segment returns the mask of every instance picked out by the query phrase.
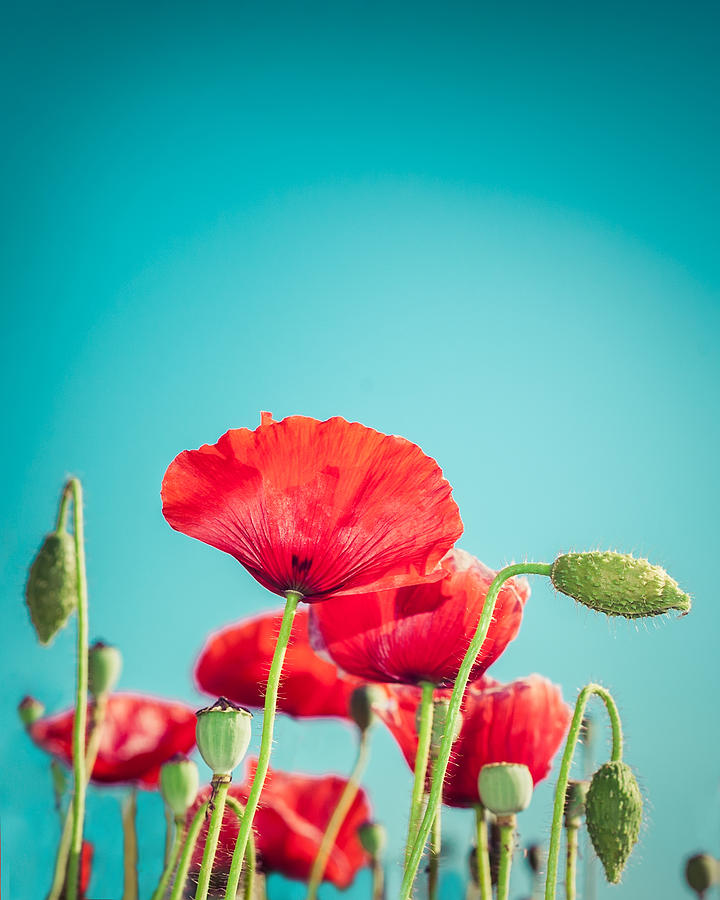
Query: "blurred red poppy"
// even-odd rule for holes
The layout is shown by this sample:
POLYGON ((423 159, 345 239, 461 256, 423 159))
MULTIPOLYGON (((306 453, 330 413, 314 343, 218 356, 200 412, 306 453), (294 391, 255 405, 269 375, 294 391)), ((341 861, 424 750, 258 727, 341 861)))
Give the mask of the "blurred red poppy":
MULTIPOLYGON (((269 670, 283 613, 270 613, 245 620, 211 635, 201 652, 195 667, 195 678, 198 688, 214 696, 224 696, 238 704, 251 707, 262 707, 269 670)), ((281 712, 298 717, 331 716, 347 718, 351 692, 363 682, 342 676, 334 665, 318 656, 310 645, 308 637, 308 610, 300 609, 296 614, 292 635, 284 664, 278 707, 281 712)))
MULTIPOLYGON (((344 778, 332 775, 314 776, 270 770, 262 792, 253 827, 262 870, 281 874, 290 879, 307 881, 325 829, 347 782, 344 778)), ((364 791, 360 789, 341 827, 336 841, 329 856, 323 880, 343 889, 351 884, 358 870, 370 862, 357 836, 358 827, 371 818, 370 806, 364 791)), ((216 871, 228 872, 238 832, 238 820, 234 813, 226 807, 215 864, 216 871)), ((251 759, 244 784, 230 786, 230 794, 244 804, 254 776, 256 761, 251 759)), ((193 864, 196 868, 201 862, 207 828, 206 822, 196 845, 193 864)), ((205 788, 188 814, 190 819, 200 804, 208 798, 210 788, 205 788)))
POLYGON ((89 885, 92 869, 92 864, 94 853, 94 845, 87 841, 83 841, 82 845, 80 865, 79 886, 80 897, 84 897, 86 895, 89 885))
MULTIPOLYGON (((503 685, 488 678, 469 686, 464 697, 462 709, 462 728, 453 748, 443 790, 443 800, 447 805, 461 807, 472 806, 479 802, 477 782, 481 768, 488 763, 504 762, 524 764, 529 768, 535 784, 550 772, 552 759, 562 741, 570 721, 571 710, 563 701, 560 688, 541 676, 536 674, 503 685)), ((396 739, 407 762, 413 770, 417 745, 416 716, 421 692, 417 687, 389 685, 385 687, 388 703, 376 704, 375 710, 396 739)), ((447 689, 439 694, 449 697, 451 692, 447 689)))
MULTIPOLYGON (((150 788, 157 786, 160 766, 176 754, 186 754, 194 748, 196 718, 193 710, 184 704, 140 695, 117 693, 109 697, 106 715, 103 723, 99 751, 92 775, 92 782, 105 784, 134 783, 150 788)), ((72 735, 74 709, 37 720, 30 728, 30 735, 37 745, 67 765, 72 765, 72 735)))
POLYGON ((266 588, 283 596, 289 589, 301 593, 306 601, 318 601, 333 594, 354 592, 363 587, 392 587, 433 578, 438 562, 462 533, 462 523, 449 486, 436 462, 410 442, 336 417, 323 422, 297 415, 276 423, 265 413, 259 428, 230 430, 215 444, 180 453, 167 469, 162 486, 163 512, 170 526, 232 555, 266 588))
MULTIPOLYGON (((436 582, 337 598, 333 602, 312 607, 310 628, 313 645, 322 650, 344 671, 368 680, 412 684, 428 681, 440 686, 453 683, 478 623, 489 587, 496 573, 468 553, 454 548, 442 559, 443 579, 436 582)), ((517 578, 506 581, 500 591, 489 631, 470 677, 475 680, 497 659, 519 630, 524 606, 530 592, 526 579, 517 578)))

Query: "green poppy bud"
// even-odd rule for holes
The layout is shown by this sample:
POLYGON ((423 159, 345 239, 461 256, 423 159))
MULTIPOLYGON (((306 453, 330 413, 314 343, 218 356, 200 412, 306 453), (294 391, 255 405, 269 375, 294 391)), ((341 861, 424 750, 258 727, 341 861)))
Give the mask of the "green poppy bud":
POLYGON ((197 765, 194 761, 182 756, 176 756, 162 766, 160 773, 160 789, 162 796, 176 819, 184 819, 187 811, 192 805, 196 799, 199 787, 199 777, 197 765))
POLYGON ((720 865, 716 859, 710 855, 705 853, 695 855, 687 859, 685 870, 685 878, 690 888, 702 897, 706 891, 720 880, 720 865))
POLYGON ((24 726, 28 727, 43 716, 45 712, 45 705, 40 701, 30 696, 25 696, 18 705, 18 714, 21 721, 24 726))
POLYGON ((361 731, 365 731, 375 722, 375 714, 373 710, 373 704, 381 702, 386 698, 381 689, 375 685, 365 684, 355 689, 350 696, 349 707, 349 715, 361 731))
POLYGON ((53 759, 50 766, 54 792, 57 798, 63 797, 68 787, 68 780, 66 772, 62 765, 58 761, 53 759))
POLYGON ((686 615, 691 609, 691 599, 661 567, 651 564, 645 559, 636 559, 632 555, 613 552, 592 551, 566 554, 557 557, 552 567, 550 577, 556 589, 595 610, 613 616, 633 618, 661 615, 674 609, 686 615))
POLYGON ((569 828, 579 828, 582 823, 582 817, 585 812, 585 806, 586 798, 589 787, 589 781, 583 781, 571 780, 568 784, 565 797, 565 826, 569 828))
POLYGON ((508 816, 513 815, 527 808, 531 802, 533 790, 533 781, 528 767, 522 764, 502 763, 492 763, 482 767, 478 781, 478 788, 481 801, 485 807, 497 816, 508 816))
POLYGON ((204 760, 215 775, 229 775, 237 766, 245 754, 251 738, 251 724, 252 714, 248 710, 234 704, 221 696, 211 707, 201 709, 197 712, 196 737, 198 748, 204 760))
POLYGON ((118 680, 122 667, 122 655, 116 647, 97 641, 88 650, 88 688, 91 694, 95 697, 106 695, 114 688, 118 680))
POLYGON ((379 823, 368 822, 358 827, 358 836, 363 849, 374 858, 378 858, 382 856, 387 842, 387 835, 384 826, 379 823))
POLYGON ((630 768, 621 761, 612 761, 601 766, 592 778, 586 799, 586 826, 596 852, 604 867, 607 879, 611 883, 617 883, 628 858, 638 839, 642 816, 642 797, 636 780, 630 768))
POLYGON ((31 566, 26 587, 26 600, 32 622, 41 643, 47 645, 65 624, 77 605, 76 556, 73 536, 64 531, 48 534, 31 566))

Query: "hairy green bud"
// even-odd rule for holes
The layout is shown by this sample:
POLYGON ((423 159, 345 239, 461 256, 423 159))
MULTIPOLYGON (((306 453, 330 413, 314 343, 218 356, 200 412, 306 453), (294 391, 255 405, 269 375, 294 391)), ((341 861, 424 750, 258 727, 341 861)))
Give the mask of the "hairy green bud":
POLYGON ((691 599, 661 567, 651 564, 645 559, 636 559, 632 555, 606 551, 592 551, 580 553, 570 553, 559 556, 553 564, 550 577, 556 589, 594 610, 613 616, 633 618, 661 615, 674 609, 685 615, 691 610, 691 599))
POLYGON ((349 706, 349 715, 361 731, 365 731, 375 722, 375 714, 373 710, 373 705, 384 700, 382 690, 375 685, 369 684, 364 684, 355 689, 350 695, 349 706))
POLYGON ((378 858, 382 856, 387 842, 387 836, 385 828, 380 823, 366 822, 358 828, 358 836, 363 849, 374 858, 378 858))
POLYGON ((585 812, 585 806, 586 798, 589 787, 589 781, 571 780, 568 784, 565 797, 565 806, 564 810, 565 818, 565 826, 569 828, 579 828, 582 823, 582 818, 585 812))
POLYGON ((251 737, 251 725, 252 713, 221 696, 212 706, 197 711, 196 735, 197 745, 204 760, 215 775, 229 775, 235 769, 246 753, 251 737))
POLYGON ((702 897, 709 888, 720 881, 720 863, 715 858, 708 854, 703 853, 694 855, 687 860, 685 868, 685 878, 690 888, 702 897))
POLYGON ((18 705, 18 714, 21 721, 24 726, 28 727, 43 716, 45 712, 45 705, 40 701, 30 696, 25 696, 18 705))
POLYGON ((506 816, 513 815, 527 808, 531 802, 533 790, 533 782, 531 774, 527 766, 521 764, 503 763, 492 763, 482 767, 478 780, 478 788, 481 801, 485 807, 497 816, 506 816))
POLYGON ((97 641, 88 650, 88 689, 95 698, 109 693, 116 686, 122 667, 122 655, 116 647, 97 641))
POLYGON ((159 781, 161 794, 176 819, 184 819, 186 813, 196 799, 199 787, 199 777, 197 765, 194 761, 182 756, 178 756, 165 763, 161 768, 159 781))
POLYGON ((617 883, 633 848, 637 842, 642 818, 642 797, 635 777, 630 768, 621 761, 612 761, 601 766, 592 778, 586 799, 586 826, 596 852, 604 867, 607 879, 611 883, 617 883))
POLYGON ((41 643, 47 645, 65 624, 77 605, 76 556, 73 536, 64 531, 58 531, 48 535, 31 565, 26 586, 26 600, 32 622, 41 643))

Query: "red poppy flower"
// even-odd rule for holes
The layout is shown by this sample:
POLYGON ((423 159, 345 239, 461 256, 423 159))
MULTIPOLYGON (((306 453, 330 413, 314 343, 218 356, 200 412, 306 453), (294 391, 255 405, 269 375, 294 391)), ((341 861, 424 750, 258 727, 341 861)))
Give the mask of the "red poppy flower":
MULTIPOLYGON (((201 652, 195 667, 195 678, 198 688, 214 696, 224 696, 239 705, 262 708, 268 674, 283 613, 270 613, 242 621, 211 635, 201 652)), ((308 637, 308 610, 300 608, 296 615, 291 638, 284 664, 278 708, 282 712, 296 717, 325 716, 348 717, 350 694, 362 681, 342 676, 334 665, 318 656, 310 645, 308 637)))
MULTIPOLYGON (((307 881, 326 827, 347 782, 344 778, 332 775, 314 776, 270 770, 261 795, 259 806, 254 819, 253 829, 263 871, 279 873, 290 879, 307 881)), ((359 869, 368 864, 369 859, 357 836, 358 827, 372 817, 366 793, 360 789, 342 825, 330 854, 323 879, 342 889, 350 885, 359 869)), ((216 856, 215 870, 228 872, 238 832, 237 816, 226 807, 216 856)), ((230 786, 229 793, 241 802, 246 802, 257 762, 251 759, 244 784, 230 786)), ((207 828, 207 822, 203 827, 196 845, 193 864, 196 868, 201 862, 207 828)), ((210 789, 206 788, 199 796, 194 806, 188 813, 189 821, 200 804, 208 798, 210 789)))
MULTIPOLYGON (((368 680, 412 684, 428 681, 440 686, 453 683, 478 623, 489 587, 496 573, 468 553, 454 548, 442 559, 443 579, 435 582, 333 599, 332 603, 314 606, 311 615, 311 634, 314 646, 325 651, 342 670, 368 680)), ((488 634, 470 676, 471 680, 478 678, 503 651, 519 630, 524 605, 530 592, 527 580, 518 578, 506 581, 500 591, 488 634)))
MULTIPOLYGON (((463 701, 461 730, 453 750, 443 789, 443 800, 447 805, 463 807, 477 804, 479 800, 477 783, 481 768, 488 763, 505 762, 527 765, 536 784, 549 773, 552 759, 562 741, 570 721, 571 709, 562 701, 561 689, 540 675, 532 675, 505 685, 486 679, 469 686, 463 701)), ((375 710, 396 739, 407 762, 413 770, 417 745, 416 716, 421 690, 410 686, 385 686, 389 703, 376 705, 375 710)))
MULTIPOLYGON (((186 754, 194 748, 196 718, 193 710, 184 704, 140 695, 117 693, 109 697, 100 743, 99 751, 92 775, 93 782, 109 784, 124 783, 139 783, 147 788, 156 787, 161 765, 176 754, 186 754)), ((72 732, 75 710, 70 710, 36 721, 30 728, 30 735, 36 744, 68 766, 72 765, 72 732)))
POLYGON ((462 533, 462 524, 448 484, 436 463, 411 442, 336 417, 323 422, 297 415, 276 423, 265 413, 259 428, 229 430, 216 444, 181 453, 169 466, 162 485, 163 512, 170 526, 232 555, 266 588, 283 596, 289 589, 301 593, 306 601, 318 601, 332 594, 356 592, 364 586, 392 587, 431 578, 440 559, 462 533))

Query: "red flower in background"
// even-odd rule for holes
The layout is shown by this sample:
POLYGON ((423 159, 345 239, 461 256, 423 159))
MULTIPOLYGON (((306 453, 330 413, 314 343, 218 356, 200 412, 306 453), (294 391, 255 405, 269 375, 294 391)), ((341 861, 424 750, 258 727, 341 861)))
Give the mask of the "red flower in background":
MULTIPOLYGON (((311 636, 316 649, 324 650, 341 669, 367 680, 411 684, 428 681, 440 686, 451 684, 455 681, 463 658, 477 627, 489 587, 496 573, 468 553, 454 548, 442 559, 443 579, 435 582, 333 599, 332 603, 314 606, 311 615, 311 636)), ((526 579, 508 579, 501 588, 488 634, 469 678, 476 679, 497 659, 519 630, 524 605, 530 592, 526 579)))
MULTIPOLYGON (((532 675, 505 685, 487 679, 469 686, 463 701, 461 731, 453 747, 451 761, 443 787, 443 802, 451 806, 465 807, 479 803, 477 782, 481 768, 488 763, 507 762, 527 765, 536 784, 549 773, 553 756, 559 748, 570 721, 571 709, 563 702, 561 689, 540 675, 532 675)), ((388 704, 373 707, 397 741, 408 764, 413 770, 417 744, 416 715, 421 693, 418 688, 407 686, 386 686, 388 704)))
POLYGON ((80 863, 79 884, 79 892, 81 897, 85 897, 88 889, 92 871, 92 864, 94 853, 94 845, 87 841, 83 841, 82 846, 80 863))
MULTIPOLYGON (((109 784, 124 783, 139 783, 148 788, 156 787, 161 765, 177 754, 188 754, 194 746, 196 718, 193 710, 181 703, 139 695, 116 693, 109 697, 102 732, 98 756, 92 774, 92 782, 109 784)), ((74 709, 37 720, 29 729, 33 742, 68 766, 72 765, 72 735, 74 709)))
MULTIPOLYGON (((290 879, 307 881, 326 827, 347 781, 339 776, 314 776, 270 770, 262 792, 253 827, 262 870, 281 874, 290 879)), ((368 864, 369 858, 361 846, 357 833, 357 828, 371 818, 370 806, 364 791, 360 789, 343 823, 330 854, 323 879, 343 890, 350 885, 359 869, 368 864)), ((232 810, 225 808, 215 865, 221 872, 229 870, 238 830, 238 819, 232 810)), ((251 759, 244 784, 230 786, 229 793, 244 804, 254 776, 256 761, 251 759)), ((201 831, 196 845, 193 866, 200 866, 207 828, 207 822, 201 831)), ((188 814, 189 822, 201 803, 208 799, 210 788, 205 788, 188 814)))
MULTIPOLYGON (((263 707, 268 674, 283 613, 271 613, 248 619, 212 634, 203 647, 195 667, 195 680, 200 689, 214 696, 224 696, 242 706, 263 707)), ((284 664, 278 707, 280 711, 293 716, 334 716, 348 718, 350 693, 363 682, 356 679, 342 676, 334 665, 318 656, 310 645, 308 637, 308 610, 300 608, 295 617, 293 631, 284 664)))
POLYGON ((336 417, 323 422, 297 415, 276 423, 265 413, 259 428, 229 430, 216 444, 181 453, 169 466, 162 485, 163 512, 170 526, 232 555, 265 587, 280 595, 296 590, 308 601, 318 601, 332 594, 356 592, 363 587, 391 587, 426 580, 462 532, 462 524, 448 484, 436 462, 410 442, 336 417))

